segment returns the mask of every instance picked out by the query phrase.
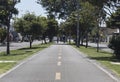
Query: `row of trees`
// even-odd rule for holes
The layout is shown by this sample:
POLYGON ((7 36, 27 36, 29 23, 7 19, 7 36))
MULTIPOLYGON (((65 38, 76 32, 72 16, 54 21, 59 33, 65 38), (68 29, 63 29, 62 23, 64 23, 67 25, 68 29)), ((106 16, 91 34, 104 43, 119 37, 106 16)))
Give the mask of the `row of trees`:
MULTIPOLYGON (((65 22, 63 26, 67 28, 64 28, 64 30, 67 29, 71 30, 71 34, 72 33, 71 35, 69 30, 69 35, 77 36, 76 35, 77 30, 76 29, 77 25, 76 23, 79 19, 79 27, 80 25, 79 31, 80 29, 79 40, 80 38, 79 42, 79 44, 81 39, 82 41, 82 39, 85 35, 87 40, 88 39, 88 35, 93 32, 94 36, 97 35, 99 40, 99 28, 98 28, 101 22, 105 21, 106 17, 107 14, 111 15, 111 8, 114 8, 114 10, 119 3, 119 1, 117 0, 108 0, 110 1, 102 0, 98 1, 88 0, 46 0, 48 1, 44 0, 38 0, 38 4, 41 4, 48 12, 50 14, 54 15, 55 17, 65 19, 65 22), (79 14, 80 19, 76 18, 78 17, 77 14, 79 14), (95 35, 95 30, 97 33, 95 35), (97 31, 96 30, 97 28, 97 31)), ((66 32, 68 32, 67 30, 66 32)), ((87 48, 87 45, 86 46, 87 48)))
MULTIPOLYGON (((19 31, 22 34, 23 38, 26 36, 29 38, 30 44, 30 48, 32 47, 32 43, 35 38, 42 37, 43 40, 44 38, 45 43, 47 42, 45 41, 46 35, 50 40, 51 42, 54 35, 56 35, 58 28, 58 23, 52 15, 49 15, 48 18, 43 17, 39 16, 36 16, 36 15, 32 13, 28 13, 23 16, 24 17, 19 18, 15 18, 15 21, 14 26, 18 33, 19 31)), ((7 54, 10 54, 9 43, 10 35, 9 36, 10 32, 10 24, 11 20, 13 17, 13 16, 18 14, 18 10, 15 7, 16 4, 20 2, 20 0, 0 0, 0 28, 1 26, 0 31, 0 41, 3 42, 6 38, 7 42, 7 54), (1 28, 4 26, 6 28, 1 28)))
POLYGON ((19 18, 16 18, 14 23, 14 27, 16 30, 18 32, 22 34, 23 38, 23 40, 26 35, 29 39, 30 43, 30 48, 32 47, 31 45, 33 41, 33 40, 37 38, 37 39, 42 38, 46 44, 46 37, 48 37, 50 42, 51 42, 54 36, 57 35, 58 27, 58 22, 53 18, 48 17, 48 18, 40 16, 37 16, 33 13, 26 13, 23 17, 19 18))
MULTIPOLYGON (((88 41, 87 39, 88 39, 89 34, 91 34, 94 28, 95 30, 97 23, 95 16, 97 16, 94 14, 97 14, 92 12, 95 12, 95 8, 88 2, 84 2, 86 3, 82 3, 81 6, 82 8, 79 13, 80 16, 79 21, 80 26, 79 31, 80 29, 80 33, 79 36, 80 34, 79 40, 80 38, 79 42, 79 44, 81 39, 81 44, 83 44, 83 40, 86 36, 86 41, 88 41)), ((69 34, 69 36, 72 35, 76 40, 77 36, 76 38, 77 29, 76 26, 77 28, 77 21, 79 20, 76 19, 77 15, 76 17, 77 13, 75 12, 74 11, 62 25, 63 29, 68 30, 70 30, 66 32, 68 36, 69 34)), ((88 45, 89 44, 86 44, 86 48, 88 45)), ((85 42, 87 43, 89 42, 85 42)))
MULTIPOLYGON (((68 35, 66 36, 71 36, 77 39, 76 35, 77 31, 78 30, 80 31, 79 34, 79 43, 84 41, 83 40, 85 37, 86 39, 86 48, 88 44, 88 37, 92 34, 93 36, 97 36, 97 40, 99 43, 99 35, 100 37, 99 30, 99 26, 101 23, 102 22, 106 20, 106 15, 111 15, 111 9, 117 9, 117 5, 118 7, 120 2, 119 0, 102 0, 98 1, 94 0, 55 0, 37 0, 37 3, 42 5, 48 12, 48 18, 43 17, 39 16, 35 16, 35 14, 28 13, 26 14, 21 18, 19 18, 15 19, 15 23, 14 26, 18 32, 20 32, 24 37, 25 35, 29 36, 31 46, 33 39, 37 37, 42 36, 42 37, 44 40, 47 35, 51 41, 53 37, 59 31, 57 30, 62 30, 64 34, 68 35), (60 18, 65 20, 66 21, 59 26, 62 28, 58 29, 58 24, 56 20, 54 19, 59 18, 60 18), (80 28, 78 29, 77 30, 76 29, 77 25, 76 22, 79 23, 80 28), (81 18, 76 18, 79 17, 81 18)), ((17 14, 18 12, 16 8, 14 8, 15 4, 17 4, 16 0, 0 0, 2 1, 0 4, 0 23, 6 25, 8 28, 10 25, 10 18, 11 18, 13 14, 17 14)), ((9 33, 9 28, 8 31, 9 33)), ((7 34, 9 34, 8 32, 7 34)), ((9 40, 8 38, 7 40, 9 40)))
POLYGON ((82 9, 81 3, 89 2, 91 4, 98 10, 98 8, 101 12, 101 10, 106 12, 107 13, 105 10, 106 8, 108 10, 110 8, 114 8, 119 2, 119 0, 99 0, 101 1, 93 0, 95 1, 91 0, 46 0, 48 1, 44 0, 38 0, 38 4, 41 4, 48 12, 49 13, 56 15, 57 17, 64 18, 69 17, 69 16, 72 12, 77 11, 76 8, 77 10, 79 6, 79 9, 82 9))
MULTIPOLYGON (((77 39, 76 34, 77 36, 77 30, 79 30, 79 44, 81 41, 81 45, 84 37, 86 40, 86 48, 88 45, 88 36, 92 36, 96 37, 97 43, 99 43, 100 36, 100 32, 99 27, 102 22, 110 21, 109 22, 111 23, 107 24, 111 27, 119 28, 120 27, 119 24, 120 24, 119 22, 120 20, 119 20, 118 8, 119 5, 120 7, 120 1, 118 0, 46 0, 38 0, 38 4, 40 4, 47 10, 49 14, 51 14, 55 17, 63 19, 65 19, 65 22, 61 24, 62 30, 65 31, 66 35, 74 37, 76 39, 77 39), (112 13, 114 12, 112 11, 117 12, 117 17, 114 17, 112 13), (77 29, 77 23, 79 20, 79 29, 77 29), (110 20, 107 20, 108 15, 111 16, 110 20), (117 11, 115 11, 117 8, 118 10, 117 11), (79 17, 81 18, 78 18, 79 17)), ((99 50, 99 44, 96 45, 98 46, 97 50, 99 50)), ((77 45, 77 40, 76 43, 77 45)))

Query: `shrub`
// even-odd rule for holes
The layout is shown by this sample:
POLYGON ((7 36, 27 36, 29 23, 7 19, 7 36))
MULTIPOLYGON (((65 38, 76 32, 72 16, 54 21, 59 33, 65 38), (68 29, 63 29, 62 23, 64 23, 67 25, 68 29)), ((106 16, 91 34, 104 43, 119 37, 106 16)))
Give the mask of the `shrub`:
POLYGON ((109 44, 108 47, 114 50, 114 55, 118 58, 120 59, 120 35, 115 35, 117 36, 113 36, 112 39, 111 39, 109 44))

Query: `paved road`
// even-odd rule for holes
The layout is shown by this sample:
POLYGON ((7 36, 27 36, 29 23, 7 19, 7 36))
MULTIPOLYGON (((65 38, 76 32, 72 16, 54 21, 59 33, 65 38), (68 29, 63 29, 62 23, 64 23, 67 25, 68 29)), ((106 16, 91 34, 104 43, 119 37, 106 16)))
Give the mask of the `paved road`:
POLYGON ((70 46, 68 45, 53 45, 48 48, 38 53, 32 57, 23 62, 19 65, 17 66, 11 71, 4 75, 0 78, 0 82, 120 82, 120 81, 116 81, 114 80, 115 78, 107 72, 100 67, 96 65, 93 61, 88 59, 87 57, 80 53, 76 50, 70 46), (103 72, 104 71, 106 72, 103 72))

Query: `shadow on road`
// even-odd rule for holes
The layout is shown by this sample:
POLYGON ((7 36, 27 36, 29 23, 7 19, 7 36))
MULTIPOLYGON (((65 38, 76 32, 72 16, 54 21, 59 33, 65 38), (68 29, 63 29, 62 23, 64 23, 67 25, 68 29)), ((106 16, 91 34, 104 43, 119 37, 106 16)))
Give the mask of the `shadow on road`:
POLYGON ((113 62, 118 61, 118 60, 113 57, 90 57, 90 59, 98 60, 99 62, 99 60, 102 61, 115 61, 113 62))
POLYGON ((17 50, 26 50, 35 49, 42 48, 46 48, 48 47, 40 46, 42 47, 38 47, 26 48, 22 48, 17 50))
MULTIPOLYGON (((101 56, 97 57, 90 57, 90 59, 101 61, 105 61, 114 62, 120 62, 119 58, 118 60, 115 56, 101 56)), ((99 53, 108 54, 109 52, 100 51, 99 53)), ((111 55, 113 54, 111 53, 110 53, 111 55)))

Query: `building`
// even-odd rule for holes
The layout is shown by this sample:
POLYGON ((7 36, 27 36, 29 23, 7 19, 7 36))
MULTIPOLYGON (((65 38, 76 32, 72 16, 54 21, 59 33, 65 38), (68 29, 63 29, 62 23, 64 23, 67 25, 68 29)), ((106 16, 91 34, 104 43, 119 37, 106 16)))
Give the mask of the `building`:
POLYGON ((103 38, 105 42, 109 43, 109 42, 112 37, 114 33, 119 33, 119 29, 114 29, 103 27, 100 28, 100 32, 101 34, 99 35, 106 37, 104 38, 103 38))

